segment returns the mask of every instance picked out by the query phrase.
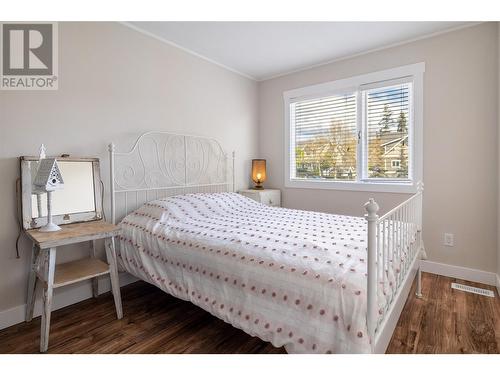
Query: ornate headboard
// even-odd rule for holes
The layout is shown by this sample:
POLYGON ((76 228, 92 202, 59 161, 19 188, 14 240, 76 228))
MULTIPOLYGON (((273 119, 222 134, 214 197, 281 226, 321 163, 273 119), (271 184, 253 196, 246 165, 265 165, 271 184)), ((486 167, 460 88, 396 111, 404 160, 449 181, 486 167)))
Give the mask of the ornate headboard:
POLYGON ((230 160, 218 142, 211 138, 163 132, 149 132, 143 134, 138 138, 130 151, 125 153, 116 152, 116 146, 112 142, 109 146, 110 160, 111 207, 111 221, 116 224, 117 216, 121 218, 148 201, 174 195, 201 192, 217 192, 234 191, 234 150, 230 160))

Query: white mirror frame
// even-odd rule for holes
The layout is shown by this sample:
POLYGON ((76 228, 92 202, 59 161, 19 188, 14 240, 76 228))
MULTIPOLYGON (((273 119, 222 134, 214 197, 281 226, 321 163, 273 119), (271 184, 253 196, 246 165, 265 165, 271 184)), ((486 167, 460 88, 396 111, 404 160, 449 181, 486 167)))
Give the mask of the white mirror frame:
MULTIPOLYGON (((98 158, 57 157, 56 157, 56 161, 75 162, 91 162, 92 164, 94 191, 94 196, 95 210, 93 211, 57 215, 53 216, 53 222, 58 225, 66 224, 99 220, 103 219, 102 194, 99 162, 98 158)), ((32 214, 32 176, 30 166, 30 162, 35 162, 39 160, 38 157, 28 156, 22 156, 20 159, 21 183, 21 202, 23 226, 24 230, 39 228, 46 224, 47 217, 40 217, 34 218, 32 214)))

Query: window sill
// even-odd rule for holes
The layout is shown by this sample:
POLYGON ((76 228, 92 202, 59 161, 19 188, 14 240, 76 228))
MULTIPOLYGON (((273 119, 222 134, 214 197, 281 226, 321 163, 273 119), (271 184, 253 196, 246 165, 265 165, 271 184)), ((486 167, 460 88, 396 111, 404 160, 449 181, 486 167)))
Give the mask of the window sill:
POLYGON ((413 194, 417 192, 417 186, 415 182, 378 182, 369 181, 371 182, 355 181, 326 181, 320 180, 316 181, 312 180, 306 180, 292 179, 285 181, 285 187, 290 188, 318 189, 335 190, 355 191, 376 192, 394 193, 413 194))

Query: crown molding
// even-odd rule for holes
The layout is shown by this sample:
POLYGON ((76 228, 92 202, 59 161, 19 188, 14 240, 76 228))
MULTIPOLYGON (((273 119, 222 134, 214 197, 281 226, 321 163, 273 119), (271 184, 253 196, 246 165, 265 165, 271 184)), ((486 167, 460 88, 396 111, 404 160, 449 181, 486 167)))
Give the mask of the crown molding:
POLYGON ((347 60, 380 51, 431 38, 444 34, 476 26, 485 22, 473 22, 463 25, 446 29, 436 32, 409 39, 356 53, 332 59, 315 64, 305 66, 300 68, 294 69, 271 75, 258 78, 239 71, 205 56, 162 37, 134 25, 129 22, 119 22, 119 23, 140 33, 177 48, 187 53, 246 78, 258 82, 262 82, 316 68, 338 62, 347 60))
POLYGON ((189 54, 220 67, 231 72, 253 81, 257 81, 256 78, 220 63, 207 57, 175 43, 162 37, 138 27, 134 25, 129 22, 119 22, 119 23, 140 33, 155 39, 159 41, 179 49, 189 54))
POLYGON ((485 22, 480 22, 473 22, 469 24, 462 25, 455 27, 428 34, 398 42, 379 47, 356 53, 333 59, 323 62, 284 72, 262 78, 256 80, 259 82, 270 80, 292 74, 320 67, 326 65, 338 62, 347 60, 380 51, 400 46, 414 42, 438 36, 444 34, 475 26, 485 22))

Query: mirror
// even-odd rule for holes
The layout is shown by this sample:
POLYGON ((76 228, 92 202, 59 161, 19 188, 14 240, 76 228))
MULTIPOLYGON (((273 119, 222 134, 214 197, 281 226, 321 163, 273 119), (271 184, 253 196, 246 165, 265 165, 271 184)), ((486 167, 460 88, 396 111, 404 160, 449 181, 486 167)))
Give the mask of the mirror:
MULTIPOLYGON (((53 191, 52 202, 52 211, 54 223, 59 225, 64 224, 102 219, 101 185, 99 171, 99 160, 94 158, 78 158, 62 157, 56 159, 64 181, 64 189, 53 191)), ((21 157, 21 172, 23 227, 27 229, 38 228, 46 224, 47 217, 47 193, 38 194, 33 191, 32 183, 37 173, 39 162, 37 157, 21 157)))
MULTIPOLYGON (((52 207, 53 215, 75 214, 73 213, 95 211, 93 173, 92 162, 82 162, 58 161, 59 168, 65 181, 64 189, 54 191, 53 196, 52 207)), ((47 198, 46 194, 32 194, 32 218, 37 218, 47 216, 47 198)), ((38 167, 38 161, 31 161, 30 168, 35 174, 38 167)))

